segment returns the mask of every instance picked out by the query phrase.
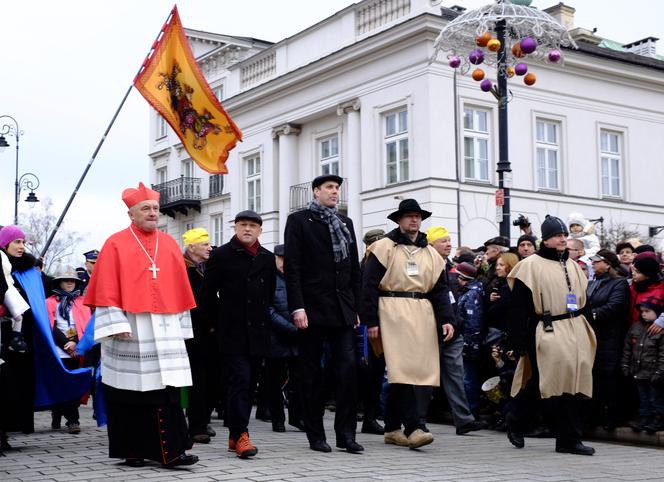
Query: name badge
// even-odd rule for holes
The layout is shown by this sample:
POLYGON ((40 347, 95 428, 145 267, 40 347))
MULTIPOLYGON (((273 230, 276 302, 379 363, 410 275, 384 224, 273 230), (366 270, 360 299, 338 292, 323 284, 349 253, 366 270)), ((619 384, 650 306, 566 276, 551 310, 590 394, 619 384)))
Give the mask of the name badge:
POLYGON ((451 291, 448 292, 449 296, 450 304, 452 304, 456 303, 455 297, 451 291))
POLYGON ((408 260, 410 261, 407 261, 407 274, 410 276, 414 276, 419 274, 419 272, 418 267, 416 262, 412 260, 408 260))
POLYGON ((566 303, 567 311, 570 312, 576 311, 578 309, 577 298, 576 294, 571 293, 567 293, 567 301, 566 303))

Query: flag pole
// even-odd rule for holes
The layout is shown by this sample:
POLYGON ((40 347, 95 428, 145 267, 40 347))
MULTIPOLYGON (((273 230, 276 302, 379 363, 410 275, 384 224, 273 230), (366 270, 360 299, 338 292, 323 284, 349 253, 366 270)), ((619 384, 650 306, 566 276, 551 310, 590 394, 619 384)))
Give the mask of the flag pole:
MULTIPOLYGON (((55 236, 75 197, 87 174, 96 158, 97 155, 108 135, 114 123, 125 103, 134 85, 133 81, 126 92, 96 147, 78 182, 56 224, 40 254, 40 258, 43 259, 55 236)), ((141 65, 134 79, 141 73, 157 46, 177 7, 178 6, 174 6, 163 25, 151 47, 145 59, 141 65)))

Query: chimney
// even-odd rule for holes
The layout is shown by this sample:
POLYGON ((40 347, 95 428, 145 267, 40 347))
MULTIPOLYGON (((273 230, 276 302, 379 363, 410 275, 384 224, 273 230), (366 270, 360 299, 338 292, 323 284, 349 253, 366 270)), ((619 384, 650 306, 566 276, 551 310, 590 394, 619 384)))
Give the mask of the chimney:
POLYGON ((653 37, 648 37, 622 46, 628 52, 629 52, 644 56, 654 58, 656 57, 656 42, 660 39, 653 37))
POLYGON ((561 2, 556 5, 545 9, 543 11, 551 16, 568 30, 574 29, 574 18, 575 8, 568 6, 561 2))

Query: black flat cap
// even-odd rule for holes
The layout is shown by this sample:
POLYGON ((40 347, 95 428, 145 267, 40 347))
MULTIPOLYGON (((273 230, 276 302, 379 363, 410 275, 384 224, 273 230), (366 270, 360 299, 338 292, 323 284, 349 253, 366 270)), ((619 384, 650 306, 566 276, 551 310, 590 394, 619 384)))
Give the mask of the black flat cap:
POLYGON ((415 212, 420 214, 423 220, 424 220, 430 217, 432 213, 429 211, 423 210, 415 199, 405 199, 400 202, 398 209, 387 216, 387 218, 397 223, 403 214, 415 212))
POLYGON ((497 236, 486 241, 483 245, 487 247, 491 245, 495 245, 507 248, 509 248, 510 243, 508 238, 504 236, 497 236))
POLYGON ((263 222, 262 218, 259 214, 252 210, 246 210, 238 213, 235 217, 234 222, 236 223, 241 220, 247 220, 255 222, 262 226, 263 222))
POLYGON ((282 256, 282 258, 285 254, 285 245, 283 244, 279 244, 274 247, 274 251, 273 251, 276 256, 282 256))
POLYGON ((335 182, 339 185, 343 184, 343 178, 337 175, 331 174, 322 175, 315 178, 312 182, 312 190, 326 182, 331 181, 335 182))

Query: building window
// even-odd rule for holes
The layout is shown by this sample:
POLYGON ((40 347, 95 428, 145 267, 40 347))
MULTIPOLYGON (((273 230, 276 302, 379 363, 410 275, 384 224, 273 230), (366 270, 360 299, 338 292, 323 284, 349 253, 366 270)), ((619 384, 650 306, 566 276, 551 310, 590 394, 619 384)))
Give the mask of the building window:
POLYGON ((185 223, 185 232, 190 231, 188 230, 194 229, 194 223, 193 223, 189 222, 191 223, 185 223))
POLYGON ((217 197, 223 194, 223 186, 224 185, 223 180, 224 179, 222 174, 217 174, 213 175, 210 175, 209 180, 209 197, 217 197))
POLYGON ((157 114, 157 134, 156 139, 160 139, 166 136, 167 134, 167 124, 165 120, 161 115, 157 114))
POLYGON ((319 153, 320 171, 321 175, 334 174, 339 176, 339 137, 337 133, 335 135, 319 140, 319 153))
POLYGON ((464 108, 464 173, 466 179, 482 181, 489 181, 489 142, 488 111, 470 108, 464 108))
POLYGON ((220 246, 223 242, 223 217, 220 213, 219 215, 214 215, 210 217, 210 229, 211 237, 210 241, 213 246, 220 246))
POLYGON ((536 124, 536 153, 537 187, 541 189, 560 190, 559 178, 560 168, 560 124, 555 122, 537 119, 536 124))
POLYGON ((601 172, 602 183, 601 190, 603 196, 610 196, 617 197, 621 196, 621 170, 622 134, 617 132, 601 130, 600 135, 600 150, 601 172))
POLYGON ((187 178, 189 178, 193 177, 193 162, 190 160, 183 160, 181 164, 181 175, 187 178))
POLYGON ((168 181, 167 180, 167 167, 163 167, 156 170, 156 184, 163 184, 168 181))
POLYGON ((220 102, 223 100, 224 94, 224 88, 223 84, 218 86, 213 89, 213 92, 216 97, 220 102))
POLYGON ((245 159, 246 168, 247 208, 260 214, 262 208, 261 205, 261 163, 259 155, 255 155, 245 159))
POLYGON ((401 182, 408 181, 409 177, 409 150, 408 127, 408 113, 405 109, 384 115, 384 137, 386 161, 387 183, 390 184, 401 182))

